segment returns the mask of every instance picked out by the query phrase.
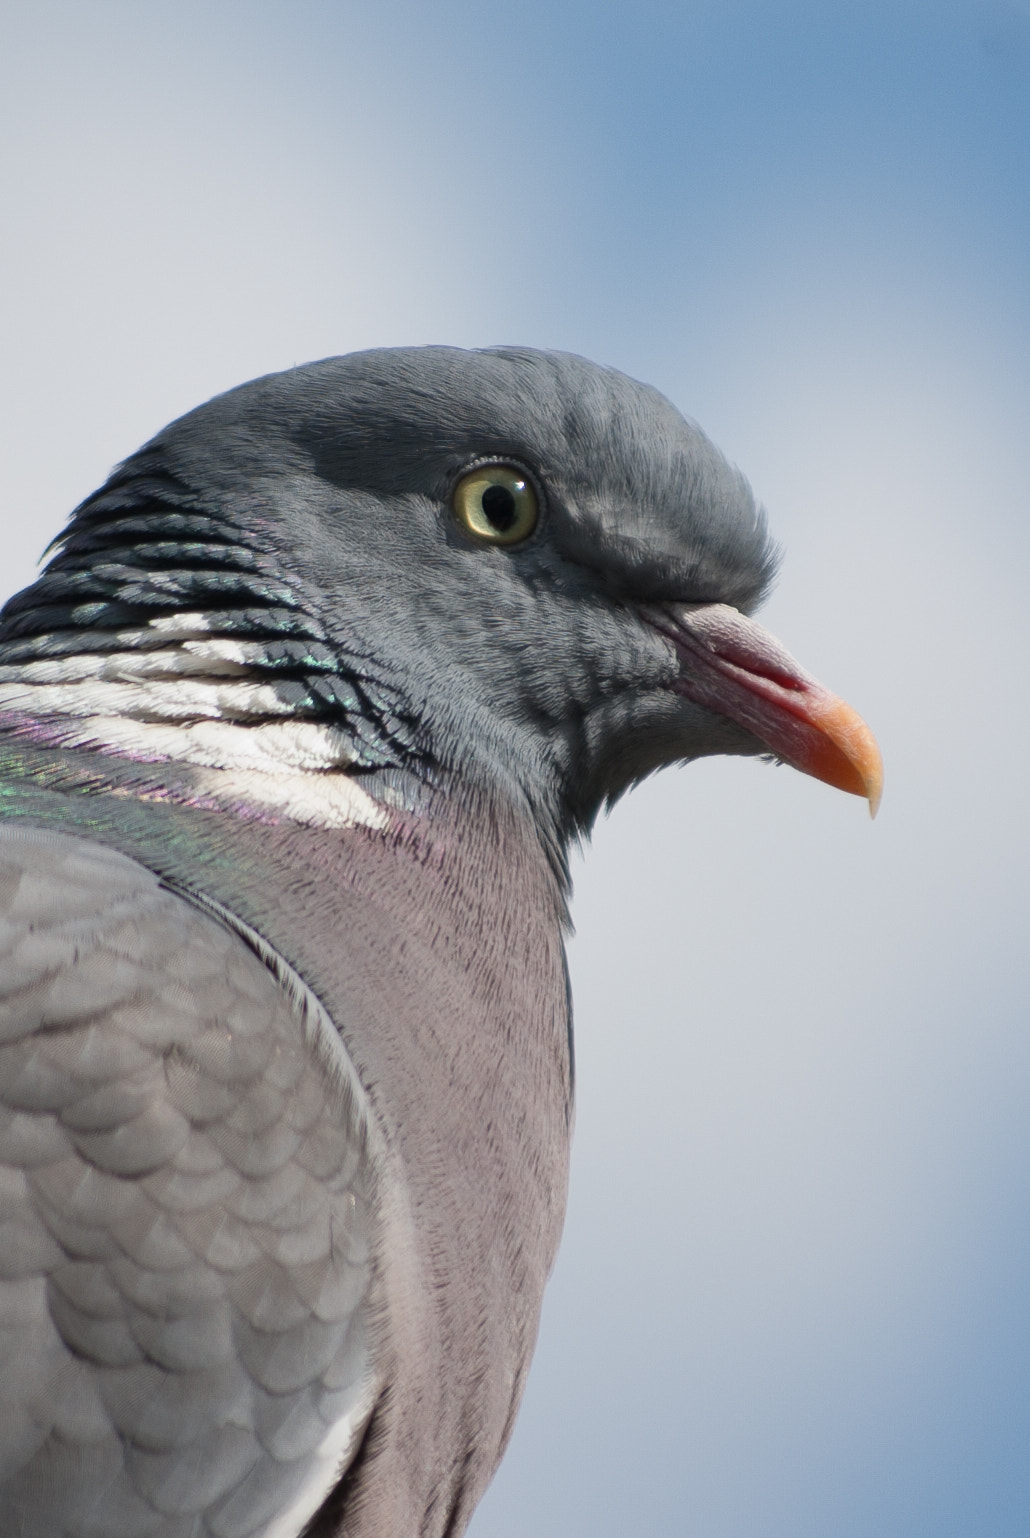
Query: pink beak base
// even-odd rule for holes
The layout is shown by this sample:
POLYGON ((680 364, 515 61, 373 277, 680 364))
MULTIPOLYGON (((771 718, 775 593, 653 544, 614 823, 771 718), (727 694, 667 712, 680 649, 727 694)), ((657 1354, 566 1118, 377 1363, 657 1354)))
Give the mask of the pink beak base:
POLYGON ((881 754, 872 732, 855 710, 808 675, 770 633, 729 605, 672 605, 648 611, 645 618, 673 642, 681 659, 681 673, 673 688, 688 699, 747 728, 778 757, 794 767, 841 790, 865 797, 874 817, 881 798, 883 773, 881 754))

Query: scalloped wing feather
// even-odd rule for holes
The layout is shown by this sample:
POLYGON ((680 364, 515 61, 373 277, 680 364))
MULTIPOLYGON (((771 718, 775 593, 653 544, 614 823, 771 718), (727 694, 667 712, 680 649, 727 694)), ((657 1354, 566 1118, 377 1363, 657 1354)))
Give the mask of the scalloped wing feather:
POLYGON ((31 1538, 294 1538, 352 1459, 377 1394, 366 1338, 370 1276, 371 1177, 364 1108, 355 1094, 353 1074, 334 1072, 324 1029, 316 1043, 302 1006, 240 935, 163 887, 151 872, 113 851, 70 836, 5 825, 0 830, 0 1501, 6 1530, 31 1538))

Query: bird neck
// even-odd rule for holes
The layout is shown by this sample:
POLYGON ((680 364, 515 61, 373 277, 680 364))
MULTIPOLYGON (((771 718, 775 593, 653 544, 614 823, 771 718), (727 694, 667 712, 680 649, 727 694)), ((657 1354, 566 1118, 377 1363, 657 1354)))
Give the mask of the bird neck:
MULTIPOLYGON (((406 701, 379 680, 371 660, 348 652, 330 640, 303 592, 283 576, 252 530, 200 508, 189 490, 166 476, 119 486, 118 477, 77 511, 40 579, 8 602, 0 616, 0 710, 20 735, 69 750, 87 749, 133 765, 165 766, 197 797, 252 801, 259 807, 291 806, 298 819, 321 827, 377 818, 377 805, 414 806, 433 769, 406 701)), ((112 778, 124 781, 126 773, 113 766, 112 778)))
POLYGON ((78 768, 95 791, 190 807, 213 807, 245 821, 278 822, 327 831, 358 826, 383 830, 394 812, 421 814, 472 795, 482 805, 507 801, 534 827, 561 885, 567 880, 565 849, 569 832, 556 795, 540 790, 538 805, 529 798, 545 776, 518 772, 518 754, 482 753, 481 761, 449 762, 439 753, 427 717, 360 642, 361 624, 348 640, 335 611, 329 625, 320 618, 324 598, 282 567, 253 510, 235 515, 203 506, 194 491, 163 471, 144 474, 125 468, 76 511, 40 578, 8 602, 0 615, 0 729, 7 740, 40 748, 48 775, 78 768))
POLYGON ((484 906, 499 917, 488 938, 503 963, 506 930, 524 905, 506 895, 528 886, 536 893, 530 909, 545 911, 556 935, 567 925, 566 886, 525 810, 464 786, 440 787, 426 796, 417 810, 386 807, 366 795, 365 803, 347 804, 342 786, 334 821, 299 815, 296 806, 259 806, 247 795, 217 797, 199 793, 191 766, 151 765, 85 747, 72 751, 0 713, 0 820, 20 821, 90 837, 135 858, 186 895, 214 900, 249 923, 294 965, 306 964, 317 979, 320 953, 305 951, 315 912, 335 932, 334 914, 344 891, 364 890, 372 907, 386 911, 395 907, 393 887, 408 892, 401 907, 423 910, 433 932, 465 935, 469 946, 481 945, 477 918, 484 906), (396 873, 391 882, 381 879, 388 868, 396 873))

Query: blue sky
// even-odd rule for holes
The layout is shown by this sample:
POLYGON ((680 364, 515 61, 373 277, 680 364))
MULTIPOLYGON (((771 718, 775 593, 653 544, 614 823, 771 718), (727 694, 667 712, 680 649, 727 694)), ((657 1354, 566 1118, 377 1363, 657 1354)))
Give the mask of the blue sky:
POLYGON ((352 347, 413 342, 520 342, 573 349, 655 383, 708 430, 753 480, 787 553, 766 620, 806 665, 862 709, 882 740, 888 773, 882 816, 785 770, 717 760, 656 778, 617 808, 578 867, 573 965, 581 1078, 568 1232, 545 1308, 540 1348, 513 1448, 471 1529, 476 1538, 623 1538, 627 1532, 703 1538, 1022 1538, 1030 1528, 1030 1059, 1025 898, 1030 437, 1030 3, 646 3, 624 4, 10 3, 0 7, 3 239, 0 255, 0 505, 5 589, 17 588, 70 507, 160 424, 240 379, 352 347))

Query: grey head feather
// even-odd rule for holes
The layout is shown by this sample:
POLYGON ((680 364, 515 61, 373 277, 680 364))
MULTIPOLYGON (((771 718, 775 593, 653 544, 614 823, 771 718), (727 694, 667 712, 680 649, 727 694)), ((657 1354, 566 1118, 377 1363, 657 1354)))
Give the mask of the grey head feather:
POLYGON ((416 786, 452 778, 502 792, 527 806, 558 860, 568 836, 588 828, 600 805, 663 762, 707 753, 760 751, 748 732, 670 693, 671 651, 635 611, 636 605, 667 600, 728 603, 749 612, 769 587, 776 559, 760 509, 742 475, 656 390, 572 355, 506 347, 477 352, 431 347, 359 353, 268 376, 226 393, 172 424, 116 470, 105 487, 78 509, 44 576, 4 612, 2 660, 75 644, 68 634, 87 625, 94 638, 162 612, 196 607, 213 633, 256 638, 267 646, 267 664, 299 715, 340 721, 359 744, 358 767, 410 799, 416 786), (482 459, 508 459, 526 470, 542 501, 536 533, 516 548, 481 548, 456 525, 448 503, 455 479, 482 459))

